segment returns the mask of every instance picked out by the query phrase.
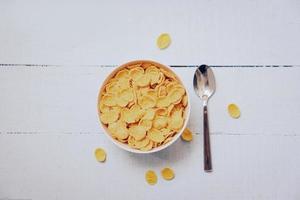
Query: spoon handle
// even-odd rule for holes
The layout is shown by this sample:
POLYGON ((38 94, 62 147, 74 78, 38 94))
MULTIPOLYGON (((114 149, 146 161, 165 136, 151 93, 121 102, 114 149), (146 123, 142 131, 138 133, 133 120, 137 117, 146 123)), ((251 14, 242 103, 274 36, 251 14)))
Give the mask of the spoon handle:
POLYGON ((209 129, 208 114, 207 105, 204 105, 203 110, 203 119, 204 137, 204 170, 207 172, 211 172, 212 170, 211 154, 210 147, 210 142, 209 129))

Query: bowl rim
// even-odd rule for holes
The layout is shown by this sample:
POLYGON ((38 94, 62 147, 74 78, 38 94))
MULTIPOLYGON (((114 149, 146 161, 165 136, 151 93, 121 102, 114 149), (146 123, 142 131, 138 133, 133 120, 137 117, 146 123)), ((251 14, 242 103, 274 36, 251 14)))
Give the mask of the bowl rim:
POLYGON ((98 94, 97 101, 96 106, 97 104, 97 109, 98 119, 100 123, 105 135, 117 146, 122 149, 132 153, 143 154, 148 154, 157 152, 167 148, 168 147, 177 141, 178 139, 181 135, 186 127, 190 117, 190 98, 189 93, 186 86, 182 80, 177 74, 170 66, 162 64, 152 60, 133 60, 119 65, 112 70, 106 78, 102 81, 98 94), (101 95, 104 89, 106 84, 117 72, 126 67, 134 64, 138 64, 141 63, 151 63, 159 67, 161 67, 166 69, 172 72, 183 86, 186 92, 188 103, 186 108, 185 113, 186 114, 184 123, 182 127, 173 138, 172 140, 165 144, 158 147, 154 148, 149 151, 143 151, 136 149, 134 149, 125 144, 122 143, 113 138, 108 131, 106 126, 101 122, 100 115, 100 109, 99 104, 101 95))

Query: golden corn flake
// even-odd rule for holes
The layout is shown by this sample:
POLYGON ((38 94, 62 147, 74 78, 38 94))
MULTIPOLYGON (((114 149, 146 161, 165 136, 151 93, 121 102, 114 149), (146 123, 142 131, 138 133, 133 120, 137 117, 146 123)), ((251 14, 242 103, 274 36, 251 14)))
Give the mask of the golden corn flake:
POLYGON ((118 83, 119 87, 119 91, 122 90, 127 89, 131 87, 131 84, 130 79, 119 79, 118 83))
POLYGON ((148 132, 148 135, 149 139, 153 141, 154 142, 160 143, 161 142, 165 140, 163 139, 165 139, 163 134, 162 132, 158 130, 153 128, 154 129, 150 129, 148 132))
POLYGON ((141 151, 148 151, 152 149, 153 147, 153 143, 150 139, 149 142, 146 146, 140 148, 141 151))
POLYGON ((141 77, 142 75, 143 77, 144 71, 145 70, 141 67, 135 67, 137 68, 132 68, 129 73, 130 77, 135 81, 141 77))
POLYGON ((129 123, 133 123, 138 122, 143 115, 143 110, 137 105, 133 105, 130 109, 126 108, 123 108, 121 112, 121 119, 126 122, 129 123))
POLYGON ((111 93, 113 94, 118 92, 119 90, 119 85, 117 81, 112 81, 108 83, 105 88, 107 93, 111 93))
POLYGON ((165 86, 160 86, 158 89, 158 95, 159 97, 163 97, 167 96, 167 91, 165 86))
POLYGON ((168 117, 162 116, 158 116, 154 119, 153 123, 153 127, 157 129, 161 129, 166 127, 168 123, 168 117))
POLYGON ((161 172, 162 177, 166 180, 172 180, 175 176, 174 171, 170 168, 167 167, 167 168, 162 169, 161 172))
POLYGON ((138 77, 134 82, 135 85, 140 87, 144 87, 150 84, 150 80, 151 80, 149 76, 145 75, 141 75, 143 76, 138 77))
POLYGON ((146 72, 146 75, 150 77, 151 85, 158 83, 157 84, 160 82, 161 78, 160 70, 154 66, 150 66, 150 67, 146 69, 145 74, 146 72))
POLYGON ((158 72, 150 72, 148 76, 150 77, 150 82, 151 80, 150 84, 152 85, 157 84, 160 82, 160 78, 161 74, 158 72))
POLYGON ((174 103, 179 101, 180 102, 185 92, 186 91, 182 88, 176 88, 172 90, 171 90, 169 94, 168 93, 168 98, 171 103, 174 103))
POLYGON ((170 35, 166 33, 164 33, 160 35, 157 39, 157 45, 159 49, 165 49, 170 45, 171 41, 170 35))
POLYGON ((128 138, 129 134, 128 135, 128 130, 124 127, 120 127, 120 128, 116 130, 115 135, 117 138, 117 139, 124 140, 128 138))
POLYGON ((144 117, 143 115, 142 119, 149 120, 153 120, 155 116, 155 110, 152 108, 148 109, 147 108, 147 112, 146 110, 144 117))
POLYGON ((121 140, 127 139, 129 135, 128 129, 126 127, 126 123, 122 121, 119 121, 108 125, 108 130, 111 130, 113 135, 116 137, 121 140))
POLYGON ((160 72, 159 67, 158 69, 155 65, 151 65, 150 63, 150 66, 146 68, 145 72, 148 73, 154 72, 158 72, 159 73, 160 72))
POLYGON ((152 108, 156 105, 156 99, 155 99, 152 97, 148 95, 144 95, 146 96, 141 97, 138 102, 141 107, 141 108, 145 109, 152 108))
POLYGON ((184 121, 183 117, 181 115, 173 114, 168 120, 168 125, 169 129, 177 131, 181 129, 183 125, 184 121))
POLYGON ((135 114, 131 111, 131 107, 130 109, 128 108, 123 108, 121 112, 121 119, 125 122, 129 123, 133 123, 136 122, 136 114, 135 114))
POLYGON ((121 98, 127 101, 128 102, 133 101, 134 97, 133 90, 134 89, 129 88, 122 90, 119 94, 119 98, 121 98))
POLYGON ((153 185, 155 185, 157 182, 157 177, 156 173, 152 170, 148 170, 145 175, 145 178, 148 184, 153 185))
POLYGON ((137 121, 141 119, 143 116, 145 111, 143 109, 142 110, 140 106, 136 105, 132 106, 132 108, 130 108, 133 115, 135 115, 137 121))
POLYGON ((118 120, 120 113, 117 109, 112 109, 114 110, 110 110, 109 112, 104 112, 100 117, 101 121, 105 124, 107 124, 115 122, 117 120, 118 120))
POLYGON ((105 95, 101 98, 102 103, 107 106, 116 106, 117 102, 116 100, 118 99, 114 96, 116 95, 108 94, 107 94, 105 95))
POLYGON ((128 78, 129 78, 129 70, 125 69, 124 69, 122 70, 121 70, 118 72, 117 73, 115 76, 115 78, 119 79, 128 78))
POLYGON ((235 104, 229 104, 228 107, 228 111, 229 115, 233 118, 239 118, 240 116, 240 111, 239 107, 235 104))
POLYGON ((104 149, 100 148, 97 148, 94 153, 97 161, 102 162, 104 162, 106 159, 106 151, 105 153, 104 149))
POLYGON ((134 143, 135 148, 140 149, 148 145, 150 141, 149 139, 145 137, 144 139, 140 140, 135 140, 134 143))
POLYGON ((177 87, 181 87, 181 85, 180 85, 176 82, 170 82, 165 85, 167 93, 171 93, 170 92, 177 87))
POLYGON ((156 106, 160 108, 167 107, 169 106, 171 102, 168 100, 170 99, 164 96, 161 97, 158 97, 156 106))
POLYGON ((147 151, 170 142, 173 138, 180 130, 184 124, 186 108, 188 101, 187 95, 183 86, 176 77, 174 73, 167 69, 155 65, 150 62, 129 65, 125 67, 117 72, 105 85, 100 97, 98 104, 99 114, 101 122, 106 126, 108 131, 113 138, 122 143, 126 144, 132 148, 143 151, 147 151))
POLYGON ((145 119, 141 119, 139 122, 139 126, 140 126, 144 127, 147 131, 151 129, 152 127, 152 122, 153 124, 152 120, 145 119))
POLYGON ((188 142, 192 141, 193 137, 192 132, 187 128, 186 127, 181 136, 181 137, 184 141, 188 141, 188 142))
POLYGON ((133 138, 134 137, 135 140, 140 140, 146 137, 146 128, 142 126, 136 125, 132 126, 129 129, 129 136, 130 134, 133 138))

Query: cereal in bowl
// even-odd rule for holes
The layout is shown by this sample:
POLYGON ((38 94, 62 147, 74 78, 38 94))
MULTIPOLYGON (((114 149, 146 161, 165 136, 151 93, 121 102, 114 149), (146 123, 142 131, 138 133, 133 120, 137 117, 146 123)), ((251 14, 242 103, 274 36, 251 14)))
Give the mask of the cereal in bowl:
POLYGON ((149 151, 160 146, 172 141, 173 137, 182 129, 185 121, 185 112, 188 104, 188 100, 186 92, 183 86, 174 73, 164 68, 151 63, 146 62, 144 63, 128 65, 117 72, 108 80, 100 94, 99 103, 100 120, 106 126, 109 133, 114 139, 129 146, 129 147, 143 151, 149 151))

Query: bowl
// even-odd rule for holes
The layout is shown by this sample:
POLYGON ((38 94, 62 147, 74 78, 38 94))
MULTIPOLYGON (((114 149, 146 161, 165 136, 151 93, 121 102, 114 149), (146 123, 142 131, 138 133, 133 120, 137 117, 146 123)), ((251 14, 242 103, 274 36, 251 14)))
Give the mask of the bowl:
POLYGON ((152 153, 160 151, 168 147, 174 143, 180 136, 186 127, 190 114, 190 99, 188 91, 179 76, 174 72, 172 68, 166 65, 161 64, 157 62, 149 60, 137 60, 129 62, 128 62, 117 67, 109 74, 103 82, 101 86, 99 91, 97 104, 98 114, 99 120, 101 125, 104 130, 105 134, 114 144, 120 148, 129 152, 135 153, 144 154, 152 153), (100 109, 100 100, 105 90, 105 87, 110 80, 120 71, 128 67, 129 66, 136 65, 140 65, 138 64, 149 65, 155 65, 157 68, 165 70, 169 72, 175 76, 177 80, 182 86, 185 90, 185 94, 187 97, 187 104, 185 108, 184 109, 184 117, 183 115, 184 121, 182 127, 180 130, 176 131, 176 133, 172 138, 172 139, 165 144, 160 145, 162 146, 155 147, 148 151, 144 151, 130 147, 129 145, 121 142, 113 137, 111 133, 109 131, 107 125, 102 122, 100 118, 101 114, 100 109))

